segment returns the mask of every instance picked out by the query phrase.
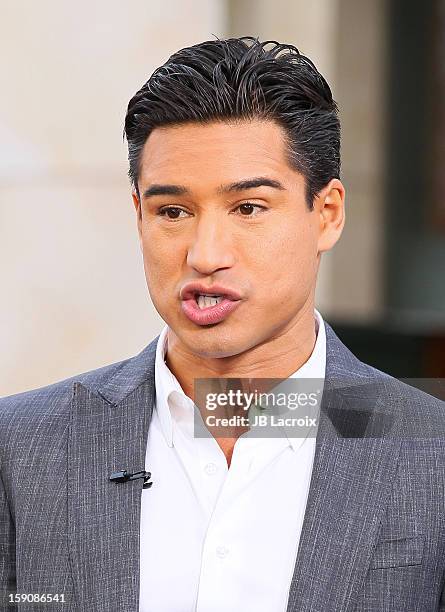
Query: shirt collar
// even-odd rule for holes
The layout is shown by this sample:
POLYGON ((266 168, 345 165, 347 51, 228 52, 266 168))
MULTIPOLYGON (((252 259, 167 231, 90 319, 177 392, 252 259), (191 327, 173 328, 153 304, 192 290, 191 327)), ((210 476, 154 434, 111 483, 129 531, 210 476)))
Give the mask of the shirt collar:
MULTIPOLYGON (((166 364, 165 359, 167 348, 168 325, 165 325, 160 334, 157 345, 155 361, 155 377, 156 399, 155 408, 157 412, 163 434, 169 447, 173 447, 173 418, 177 421, 189 418, 190 412, 194 407, 192 400, 184 393, 178 381, 166 364)), ((320 313, 315 309, 316 342, 312 353, 308 360, 297 370, 288 377, 290 378, 315 378, 324 380, 326 365, 326 335, 324 322, 320 313)), ((290 443, 295 450, 302 444, 302 438, 292 437, 290 431, 284 428, 290 443)))

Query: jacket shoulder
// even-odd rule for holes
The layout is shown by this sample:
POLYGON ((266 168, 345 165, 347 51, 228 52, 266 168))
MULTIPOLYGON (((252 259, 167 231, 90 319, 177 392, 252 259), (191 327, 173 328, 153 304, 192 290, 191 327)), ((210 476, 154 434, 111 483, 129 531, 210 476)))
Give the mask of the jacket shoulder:
POLYGON ((91 384, 99 383, 101 379, 108 378, 114 374, 127 360, 104 366, 100 368, 88 371, 42 387, 0 398, 0 420, 17 417, 21 415, 28 417, 35 415, 51 412, 59 412, 70 402, 72 395, 74 382, 78 382, 86 384, 91 384))
POLYGON ((403 400, 410 400, 422 405, 429 405, 440 410, 445 410, 445 402, 437 397, 429 393, 421 388, 423 380, 428 381, 428 379, 403 378, 399 379, 379 370, 376 368, 367 364, 362 364, 368 371, 370 376, 379 382, 391 392, 391 398, 403 400))
POLYGON ((0 398, 0 426, 5 426, 7 423, 23 419, 47 417, 51 415, 61 416, 69 410, 75 383, 80 383, 92 391, 97 393, 101 388, 105 388, 112 381, 118 379, 120 374, 124 372, 128 373, 138 369, 138 364, 146 354, 153 350, 157 337, 152 343, 136 356, 81 373, 46 386, 0 398))
POLYGON ((422 385, 422 379, 397 379, 367 364, 362 364, 369 374, 370 389, 376 393, 371 392, 370 396, 378 397, 376 404, 376 410, 382 414, 391 412, 394 419, 394 428, 393 433, 405 437, 425 438, 436 437, 445 439, 445 402, 439 398, 414 385, 422 385))
POLYGON ((56 445, 61 453, 66 447, 66 439, 71 416, 74 393, 79 384, 87 389, 91 394, 99 397, 109 404, 117 403, 145 381, 154 381, 154 366, 158 336, 136 356, 85 372, 43 387, 5 397, 0 400, 0 449, 3 455, 1 461, 4 466, 8 465, 13 466, 21 463, 23 458, 33 455, 41 457, 52 446, 56 445))
POLYGON ((393 436, 421 438, 442 438, 445 442, 445 402, 417 387, 426 381, 418 380, 398 379, 358 359, 341 341, 329 325, 325 323, 327 340, 326 373, 334 394, 338 393, 351 409, 369 420, 369 429, 372 435, 382 435, 386 432, 393 436))

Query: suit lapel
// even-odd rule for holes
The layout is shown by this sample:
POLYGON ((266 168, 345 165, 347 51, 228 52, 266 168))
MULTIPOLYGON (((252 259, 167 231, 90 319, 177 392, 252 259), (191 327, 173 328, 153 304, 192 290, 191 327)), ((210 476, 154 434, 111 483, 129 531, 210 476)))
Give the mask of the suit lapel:
POLYGON ((79 609, 100 612, 112 610, 138 610, 139 578, 140 514, 142 479, 117 484, 109 481, 110 473, 120 470, 137 471, 144 469, 148 428, 154 400, 154 365, 156 340, 140 355, 127 363, 110 379, 98 385, 74 383, 68 454, 68 535, 75 596, 79 609))
POLYGON ((391 482, 396 470, 401 440, 394 437, 386 437, 394 424, 392 418, 376 413, 377 387, 368 377, 366 385, 355 386, 360 378, 360 363, 338 339, 327 325, 327 350, 326 377, 310 488, 295 567, 289 594, 288 612, 309 612, 328 609, 332 612, 345 612, 354 609, 354 600, 366 573, 390 491, 391 482), (345 358, 353 363, 343 364, 342 376, 334 368, 342 367, 341 360, 345 358))

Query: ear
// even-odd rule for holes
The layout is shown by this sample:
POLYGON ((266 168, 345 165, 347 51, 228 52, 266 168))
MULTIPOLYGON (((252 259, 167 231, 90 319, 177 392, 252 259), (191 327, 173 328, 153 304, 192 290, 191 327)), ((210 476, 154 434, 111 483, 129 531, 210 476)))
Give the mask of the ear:
POLYGON ((316 197, 314 201, 314 207, 319 216, 319 227, 318 252, 321 253, 330 250, 336 243, 340 237, 345 223, 345 188, 339 179, 332 179, 328 184, 316 197))
POLYGON ((137 220, 137 225, 140 245, 141 252, 143 250, 142 245, 142 211, 140 202, 139 197, 136 191, 134 190, 132 191, 132 195, 133 203, 135 208, 137 220))

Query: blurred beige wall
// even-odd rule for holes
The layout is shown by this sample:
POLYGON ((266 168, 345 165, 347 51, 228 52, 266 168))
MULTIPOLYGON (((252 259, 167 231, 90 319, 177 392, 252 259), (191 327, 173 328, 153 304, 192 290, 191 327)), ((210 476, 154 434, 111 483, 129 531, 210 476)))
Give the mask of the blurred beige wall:
POLYGON ((216 36, 226 36, 225 7, 223 0, 195 0, 131 1, 104 0, 71 2, 10 0, 2 2, 0 49, 2 92, 0 100, 0 258, 1 288, 0 313, 0 396, 36 387, 137 354, 160 330, 163 324, 148 298, 127 175, 126 148, 122 141, 123 118, 129 98, 146 81, 153 69, 179 48, 216 36))
POLYGON ((370 2, 358 2, 354 0, 339 0, 337 40, 337 65, 335 89, 335 96, 339 105, 342 128, 342 175, 347 189, 346 224, 342 237, 331 254, 331 270, 329 303, 326 310, 338 320, 372 323, 379 320, 384 314, 384 271, 385 259, 384 246, 387 151, 386 133, 387 125, 387 75, 388 49, 387 40, 388 0, 374 0, 370 2))

